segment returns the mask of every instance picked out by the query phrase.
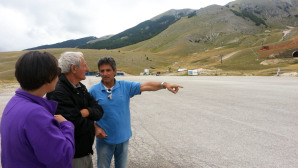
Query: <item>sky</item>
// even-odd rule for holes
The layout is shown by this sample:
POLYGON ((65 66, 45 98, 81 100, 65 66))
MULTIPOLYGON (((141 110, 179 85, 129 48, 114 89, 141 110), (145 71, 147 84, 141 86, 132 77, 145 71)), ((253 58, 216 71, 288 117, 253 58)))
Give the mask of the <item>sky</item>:
POLYGON ((76 39, 90 36, 101 37, 106 35, 117 34, 139 24, 171 9, 200 9, 215 4, 220 5, 224 5, 234 0, 0 0, 0 52, 13 51, 17 51, 48 44, 52 44, 72 39, 76 39))

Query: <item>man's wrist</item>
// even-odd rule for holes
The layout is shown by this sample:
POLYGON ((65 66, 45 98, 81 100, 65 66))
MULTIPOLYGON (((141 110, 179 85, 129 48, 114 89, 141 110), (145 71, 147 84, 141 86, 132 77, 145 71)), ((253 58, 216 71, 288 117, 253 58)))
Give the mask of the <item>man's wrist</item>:
POLYGON ((161 82, 161 89, 166 89, 166 85, 165 87, 166 82, 161 82))

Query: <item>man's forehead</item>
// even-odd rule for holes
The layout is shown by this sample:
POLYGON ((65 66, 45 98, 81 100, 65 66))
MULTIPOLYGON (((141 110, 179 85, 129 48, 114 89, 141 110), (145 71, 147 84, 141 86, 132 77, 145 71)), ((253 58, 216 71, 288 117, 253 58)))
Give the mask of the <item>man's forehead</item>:
POLYGON ((80 58, 82 63, 87 63, 87 61, 82 57, 80 58))
POLYGON ((112 66, 109 64, 102 64, 102 66, 101 64, 99 68, 102 69, 112 69, 112 66))

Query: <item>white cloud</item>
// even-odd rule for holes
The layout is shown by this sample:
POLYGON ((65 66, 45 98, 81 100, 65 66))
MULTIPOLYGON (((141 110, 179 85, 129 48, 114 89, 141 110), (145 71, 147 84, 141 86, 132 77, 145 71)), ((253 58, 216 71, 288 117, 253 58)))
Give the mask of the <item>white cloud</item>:
POLYGON ((171 9, 182 9, 186 8, 197 9, 213 4, 225 5, 231 0, 211 0, 207 1, 189 0, 125 0, 74 0, 28 0, 24 1, 14 0, 0 0, 0 51, 7 51, 20 50, 41 45, 50 44, 72 39, 80 38, 88 36, 95 36, 99 37, 110 34, 117 34, 142 22, 171 9))

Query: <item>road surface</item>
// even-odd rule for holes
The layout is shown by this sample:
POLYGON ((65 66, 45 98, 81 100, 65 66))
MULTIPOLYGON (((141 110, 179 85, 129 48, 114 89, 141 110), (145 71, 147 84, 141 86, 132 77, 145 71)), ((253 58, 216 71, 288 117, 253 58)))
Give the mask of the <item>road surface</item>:
MULTIPOLYGON (((198 76, 194 77, 138 76, 117 77, 118 80, 127 80, 139 82, 154 81, 166 82, 179 84, 185 86, 176 95, 164 90, 153 92, 145 92, 131 99, 131 115, 133 136, 130 140, 129 155, 129 167, 134 168, 241 168, 249 168, 253 167, 268 168, 298 168, 298 78, 290 77, 205 77, 198 76)), ((14 92, 1 92, 1 111, 14 92)), ((92 85, 100 81, 100 77, 88 77, 84 82, 88 88, 92 85)))

